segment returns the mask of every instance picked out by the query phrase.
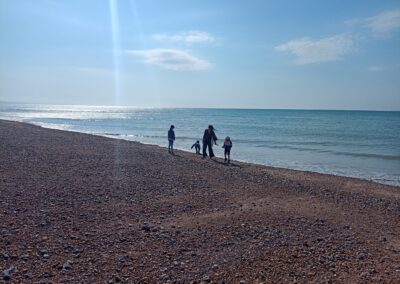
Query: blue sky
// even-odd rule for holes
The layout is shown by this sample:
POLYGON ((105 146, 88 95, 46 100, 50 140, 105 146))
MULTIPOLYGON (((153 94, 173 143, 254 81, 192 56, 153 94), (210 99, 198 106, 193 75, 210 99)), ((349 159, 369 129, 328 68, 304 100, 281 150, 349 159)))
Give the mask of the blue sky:
POLYGON ((0 0, 0 101, 60 104, 126 105, 160 107, 281 108, 400 110, 400 1, 285 1, 188 1, 114 0, 106 1, 92 0, 44 1, 0 0))

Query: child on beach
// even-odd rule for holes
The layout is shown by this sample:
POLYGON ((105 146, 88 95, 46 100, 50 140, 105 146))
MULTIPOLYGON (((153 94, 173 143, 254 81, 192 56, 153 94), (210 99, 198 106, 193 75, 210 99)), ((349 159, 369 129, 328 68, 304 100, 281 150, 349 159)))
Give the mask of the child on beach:
POLYGON ((170 154, 174 154, 173 147, 174 139, 175 141, 174 125, 171 125, 169 130, 168 133, 168 139, 169 143, 168 147, 168 151, 170 154))
POLYGON ((192 146, 191 149, 195 148, 196 152, 196 154, 200 154, 200 149, 201 147, 198 139, 192 146))
POLYGON ((224 141, 224 143, 222 147, 223 148, 224 148, 225 163, 226 162, 228 162, 229 165, 230 161, 230 153, 232 146, 233 145, 231 140, 229 136, 227 136, 224 141))

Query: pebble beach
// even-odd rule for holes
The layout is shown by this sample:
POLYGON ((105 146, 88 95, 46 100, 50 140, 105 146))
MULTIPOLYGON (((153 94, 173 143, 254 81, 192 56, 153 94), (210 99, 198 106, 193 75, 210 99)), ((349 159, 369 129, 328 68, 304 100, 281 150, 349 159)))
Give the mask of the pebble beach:
POLYGON ((175 155, 169 155, 166 148, 92 135, 44 128, 24 123, 0 120, 0 283, 261 283, 400 283, 400 187, 385 185, 359 179, 269 167, 233 161, 228 165, 221 159, 211 160, 192 153, 176 151, 175 155))

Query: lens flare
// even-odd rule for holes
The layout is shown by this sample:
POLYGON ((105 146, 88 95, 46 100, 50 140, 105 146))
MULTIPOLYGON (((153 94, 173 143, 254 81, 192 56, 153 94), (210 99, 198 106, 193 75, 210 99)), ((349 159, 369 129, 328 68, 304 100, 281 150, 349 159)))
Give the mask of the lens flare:
POLYGON ((113 64, 114 86, 114 105, 121 105, 121 94, 120 61, 120 56, 121 52, 120 47, 120 37, 119 24, 118 5, 117 0, 109 0, 110 11, 111 23, 112 41, 113 45, 113 64))

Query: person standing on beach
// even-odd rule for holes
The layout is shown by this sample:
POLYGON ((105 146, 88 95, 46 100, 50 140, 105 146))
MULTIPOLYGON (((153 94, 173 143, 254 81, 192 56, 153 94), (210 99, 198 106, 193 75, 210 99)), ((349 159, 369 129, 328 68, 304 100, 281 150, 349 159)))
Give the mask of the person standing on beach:
POLYGON ((175 140, 174 125, 171 125, 169 130, 168 133, 168 140, 169 144, 168 147, 168 151, 170 154, 174 154, 173 148, 174 140, 175 140))
POLYGON ((203 140, 203 160, 207 155, 207 146, 208 148, 210 160, 211 159, 215 156, 213 152, 212 146, 213 142, 216 146, 217 145, 216 140, 217 142, 217 137, 214 131, 214 127, 211 125, 209 125, 207 129, 204 131, 203 140))
POLYGON ((233 144, 229 136, 228 135, 225 139, 224 143, 222 147, 223 149, 224 147, 224 152, 225 162, 228 162, 229 165, 230 161, 230 152, 233 145, 233 144))

